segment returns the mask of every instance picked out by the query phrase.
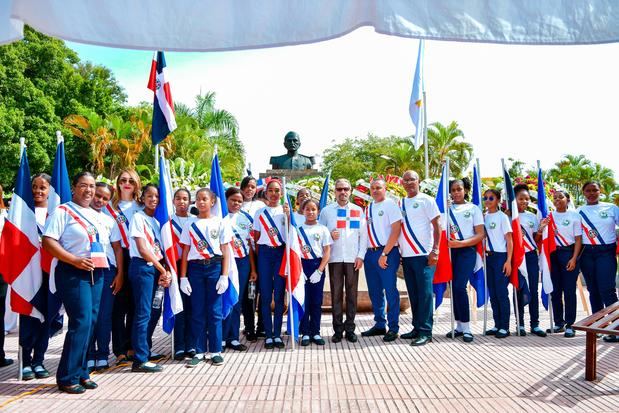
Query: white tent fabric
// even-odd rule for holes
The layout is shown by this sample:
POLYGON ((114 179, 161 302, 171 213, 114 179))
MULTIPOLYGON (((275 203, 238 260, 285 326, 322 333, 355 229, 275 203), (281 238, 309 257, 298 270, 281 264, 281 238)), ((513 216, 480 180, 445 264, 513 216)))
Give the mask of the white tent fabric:
POLYGON ((473 42, 528 44, 586 44, 619 42, 619 1, 615 0, 228 0, 2 0, 0 6, 0 44, 20 39, 23 33, 23 25, 27 24, 44 33, 67 40, 114 47, 155 50, 198 51, 233 50, 270 47, 316 42, 342 36, 362 26, 372 26, 379 33, 404 37, 473 42))

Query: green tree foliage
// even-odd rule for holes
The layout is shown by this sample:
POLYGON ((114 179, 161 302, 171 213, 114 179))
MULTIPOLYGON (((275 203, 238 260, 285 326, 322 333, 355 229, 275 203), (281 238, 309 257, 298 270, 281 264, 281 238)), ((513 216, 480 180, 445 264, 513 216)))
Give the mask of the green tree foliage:
MULTIPOLYGON (((109 70, 103 67, 81 62, 75 52, 65 46, 64 42, 51 38, 26 27, 23 40, 0 47, 0 163, 4 166, 0 171, 0 183, 9 189, 13 185, 19 158, 19 137, 24 137, 28 146, 28 155, 32 172, 50 171, 56 143, 55 130, 68 131, 62 127, 62 120, 65 116, 88 109, 100 114, 110 114, 122 110, 122 105, 126 98, 124 93, 109 70)), ((69 135, 66 140, 67 160, 70 174, 84 167, 83 160, 89 149, 87 141, 75 140, 69 135)))
POLYGON ((548 171, 548 177, 567 189, 573 196, 577 204, 583 203, 582 186, 587 181, 595 180, 600 182, 602 191, 605 195, 609 196, 618 187, 612 170, 588 159, 583 155, 565 155, 562 159, 557 162, 553 168, 548 171))

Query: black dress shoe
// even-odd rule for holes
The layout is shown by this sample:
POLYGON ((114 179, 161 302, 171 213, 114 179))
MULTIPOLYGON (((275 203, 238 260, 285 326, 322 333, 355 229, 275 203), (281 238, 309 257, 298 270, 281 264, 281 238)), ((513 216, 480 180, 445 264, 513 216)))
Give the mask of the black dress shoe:
POLYGON ((185 359, 185 352, 183 351, 177 351, 174 356, 174 360, 179 361, 181 361, 185 359))
POLYGON ((390 342, 395 341, 398 337, 399 336, 398 333, 391 331, 389 331, 384 335, 383 340, 385 342, 390 342))
POLYGON ((345 336, 348 341, 352 343, 356 343, 358 340, 357 334, 352 331, 345 333, 345 336))
POLYGON ((432 337, 430 336, 420 335, 419 337, 411 342, 411 346, 422 346, 427 344, 428 343, 432 342, 432 337))
POLYGON ((48 370, 42 365, 38 365, 33 367, 34 374, 37 379, 42 379, 50 377, 50 374, 48 370))
POLYGON ((256 334, 255 334, 257 338, 266 338, 266 335, 264 331, 259 331, 261 332, 256 332, 256 334))
POLYGON ((363 332, 360 334, 364 337, 367 337, 385 335, 387 332, 385 328, 378 328, 374 326, 375 327, 370 328, 370 329, 363 332))
POLYGON ((86 388, 78 384, 74 384, 76 385, 66 385, 68 386, 62 385, 58 385, 58 389, 62 392, 64 392, 70 394, 81 394, 85 392, 86 388))
POLYGON ((565 331, 563 326, 555 326, 551 329, 546 329, 546 333, 560 333, 565 331))
POLYGON ((310 342, 310 338, 307 336, 303 336, 300 342, 301 347, 302 346, 309 346, 310 342))
POLYGON ((87 380, 80 380, 80 385, 86 389, 89 390, 96 389, 98 386, 99 385, 92 380, 90 379, 87 380))
POLYGON ((517 330, 517 335, 520 336, 526 336, 527 334, 524 327, 519 327, 517 330))
POLYGON ((485 334, 487 336, 495 336, 498 331, 499 330, 495 327, 486 331, 485 334))
POLYGON ((607 335, 603 337, 603 341, 607 343, 615 343, 619 342, 619 337, 615 335, 607 335))
POLYGON ((193 358, 196 354, 196 351, 192 349, 193 350, 190 350, 186 352, 185 351, 185 356, 189 358, 193 358))
POLYGON ((495 337, 499 339, 505 338, 511 335, 510 331, 502 330, 500 330, 496 332, 495 337))
POLYGON ((311 340, 314 344, 323 346, 324 344, 325 346, 325 340, 321 337, 316 338, 315 336, 311 338, 311 340))
POLYGON ((274 348, 274 344, 273 341, 265 341, 265 349, 268 349, 269 350, 274 348))
POLYGON ((467 343, 473 342, 474 340, 474 336, 469 332, 465 333, 463 333, 463 341, 467 343))
POLYGON ((285 344, 283 342, 281 338, 275 338, 273 343, 275 347, 276 348, 280 349, 285 348, 285 344))
POLYGON ((227 344, 226 347, 232 349, 232 350, 242 352, 247 351, 248 347, 243 344, 240 343, 235 345, 233 344, 227 344))
POLYGON ((337 343, 341 342, 342 338, 342 334, 340 333, 336 333, 332 336, 331 340, 333 343, 337 343))
POLYGON ((157 364, 151 363, 142 363, 140 364, 134 364, 132 367, 132 372, 148 373, 152 373, 161 372, 163 369, 163 367, 157 364))
POLYGON ((415 339, 419 336, 419 332, 415 330, 413 330, 409 332, 401 335, 400 337, 403 339, 415 339))
POLYGON ((539 327, 538 326, 531 329, 531 333, 539 337, 546 337, 547 335, 547 333, 539 327))
POLYGON ((257 341, 257 337, 255 333, 253 332, 249 332, 246 334, 246 338, 248 342, 255 342, 257 341))
POLYGON ((151 353, 149 357, 149 361, 158 361, 164 358, 165 356, 166 355, 155 353, 151 353))
MULTIPOLYGON (((456 338, 464 335, 464 333, 460 331, 456 330, 454 330, 453 333, 453 337, 456 338)), ((452 338, 452 332, 450 331, 444 336, 447 338, 452 338)))
POLYGON ((0 360, 0 368, 8 366, 13 364, 14 362, 14 360, 9 358, 4 358, 0 360))

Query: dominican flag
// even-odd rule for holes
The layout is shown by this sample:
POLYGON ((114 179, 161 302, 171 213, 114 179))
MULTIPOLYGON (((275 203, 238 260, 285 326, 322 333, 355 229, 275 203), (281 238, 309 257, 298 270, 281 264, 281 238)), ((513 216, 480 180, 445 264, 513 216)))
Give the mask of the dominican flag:
MULTIPOLYGON (((477 302, 476 301, 477 307, 482 307, 489 298, 485 289, 485 272, 483 263, 484 247, 484 242, 483 240, 476 245, 476 260, 473 272, 470 281, 471 286, 476 290, 477 302)), ((473 174, 472 203, 478 207, 483 214, 481 183, 481 180, 476 166, 474 164, 473 174)))
POLYGON ((512 271, 510 277, 510 282, 518 291, 522 288, 526 288, 523 295, 525 302, 521 305, 526 305, 529 301, 530 296, 527 279, 528 274, 526 266, 523 234, 519 216, 515 193, 512 183, 506 168, 503 164, 504 185, 505 185, 507 208, 511 213, 512 236, 513 240, 512 267, 512 271))
MULTIPOLYGON (((30 171, 25 147, 22 154, 14 193, 12 197, 11 205, 0 239, 0 272, 7 283, 11 285, 11 291, 10 302, 12 311, 21 314, 31 316, 43 321, 47 313, 46 302, 47 291, 41 288, 42 284, 41 257, 39 245, 39 237, 34 208, 30 177, 30 171)), ((4 334, 3 330, 0 334, 4 334)))
MULTIPOLYGON (((288 310, 287 330, 292 333, 293 339, 298 339, 300 322, 304 314, 305 290, 305 278, 302 267, 301 258, 301 249, 297 225, 293 214, 291 212, 288 230, 288 242, 286 248, 289 249, 289 253, 285 254, 280 269, 280 275, 289 279, 286 284, 286 288, 288 292, 292 297, 292 308, 288 310), (289 254, 289 262, 287 260, 289 254)), ((285 189, 285 198, 291 211, 293 211, 293 206, 285 189)))
POLYGON ((425 114, 425 109, 423 106, 423 94, 424 90, 423 69, 424 40, 420 40, 419 43, 418 54, 415 72, 414 74, 413 85, 409 106, 409 112, 414 128, 414 148, 417 149, 423 144, 424 135, 422 118, 425 114))
POLYGON ((174 327, 175 315, 183 311, 182 301, 178 283, 176 263, 178 259, 177 252, 174 242, 174 238, 172 224, 172 214, 174 210, 170 177, 164 157, 162 153, 159 157, 159 192, 160 196, 159 203, 155 211, 155 217, 160 226, 161 236, 161 243, 164 256, 171 273, 171 284, 165 290, 162 314, 163 318, 162 326, 165 333, 170 335, 174 327))
POLYGON ((433 288, 435 296, 435 308, 437 308, 442 304, 443 296, 447 286, 447 283, 451 281, 453 277, 453 273, 450 253, 448 245, 447 230, 450 226, 448 209, 447 204, 449 183, 449 177, 448 164, 445 164, 442 169, 442 174, 437 194, 436 200, 441 216, 440 220, 441 224, 441 229, 438 261, 434 275, 433 284, 433 288))
POLYGON ((337 210, 337 214, 336 229, 360 229, 361 215, 361 211, 352 209, 338 208, 337 210))
MULTIPOLYGON (((238 270, 231 245, 228 245, 228 255, 230 258, 228 265, 228 271, 229 283, 228 287, 222 296, 222 312, 224 320, 229 315, 233 308, 239 301, 239 294, 240 290, 238 270)), ((216 195, 217 199, 212 211, 214 215, 220 216, 223 220, 228 214, 227 204, 226 202, 224 185, 218 157, 217 149, 216 149, 212 160, 211 171, 210 188, 216 195)))
MULTIPOLYGON (((555 237, 555 222, 550 214, 550 221, 543 231, 542 239, 540 244, 539 265, 541 270, 542 280, 542 285, 541 298, 545 309, 548 309, 548 296, 553 290, 553 286, 551 278, 551 262, 550 255, 555 252, 557 247, 555 237)), ((542 219, 549 217, 549 210, 546 197, 544 184, 541 167, 538 171, 538 188, 537 201, 538 211, 542 219)))
POLYGON ((326 207, 328 203, 329 183, 330 177, 330 173, 328 173, 323 184, 321 195, 319 203, 319 210, 321 211, 326 207))
POLYGON ((152 125, 152 141, 153 145, 157 145, 176 129, 177 125, 175 119, 174 106, 169 83, 166 77, 166 64, 163 50, 159 51, 154 54, 147 88, 154 92, 153 116, 152 125))

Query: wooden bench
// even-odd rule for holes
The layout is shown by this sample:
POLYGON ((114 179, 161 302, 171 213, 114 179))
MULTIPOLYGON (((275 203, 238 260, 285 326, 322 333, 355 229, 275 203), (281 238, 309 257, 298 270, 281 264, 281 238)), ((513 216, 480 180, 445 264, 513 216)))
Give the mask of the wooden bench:
POLYGON ((576 323, 572 325, 573 329, 586 332, 586 348, 585 371, 585 378, 588 382, 596 380, 596 356, 597 334, 614 335, 619 335, 619 301, 576 323))

